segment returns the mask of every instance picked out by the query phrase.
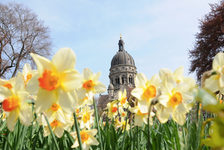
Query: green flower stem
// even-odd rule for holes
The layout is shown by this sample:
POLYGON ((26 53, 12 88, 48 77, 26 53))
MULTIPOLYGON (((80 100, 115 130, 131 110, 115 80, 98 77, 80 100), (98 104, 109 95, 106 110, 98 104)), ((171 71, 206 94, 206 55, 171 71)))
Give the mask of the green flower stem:
POLYGON ((23 146, 24 139, 27 129, 27 127, 23 126, 22 133, 20 146, 20 150, 22 150, 22 149, 24 145, 23 146))
POLYGON ((93 97, 93 102, 95 114, 95 117, 97 125, 99 139, 101 150, 103 150, 103 144, 102 140, 101 131, 99 126, 99 122, 98 113, 96 106, 95 100, 93 97))
POLYGON ((138 134, 139 130, 139 127, 137 125, 137 149, 139 149, 139 132, 138 134))
POLYGON ((160 94, 160 91, 158 95, 156 95, 158 96, 153 99, 152 100, 150 106, 149 104, 148 112, 148 116, 147 120, 148 126, 148 144, 147 149, 149 150, 151 145, 150 138, 150 114, 152 110, 152 106, 156 105, 158 102, 158 100, 157 99, 160 94))
POLYGON ((74 114, 75 126, 77 135, 80 148, 80 150, 82 150, 82 143, 81 139, 80 132, 77 119, 76 113, 74 111, 73 116, 74 114))
POLYGON ((125 128, 123 138, 122 146, 122 150, 124 150, 125 146, 125 142, 126 134, 126 130, 127 124, 128 116, 127 114, 125 121, 125 128))
MULTIPOLYGON (((150 150, 150 144, 151 146, 150 137, 150 127, 149 122, 150 114, 150 110, 148 113, 147 124, 148 122, 148 144, 147 149, 150 150)), ((151 106, 151 105, 150 104, 150 106, 151 106)))
POLYGON ((45 114, 42 113, 43 116, 44 114, 44 117, 48 125, 48 127, 50 130, 52 136, 57 149, 58 150, 60 150, 57 142, 54 134, 48 120, 45 114))
MULTIPOLYGON (((134 141, 133 136, 132 123, 130 120, 130 137, 131 141, 134 141)), ((134 143, 136 142, 131 142, 131 150, 135 149, 134 148, 134 143)))

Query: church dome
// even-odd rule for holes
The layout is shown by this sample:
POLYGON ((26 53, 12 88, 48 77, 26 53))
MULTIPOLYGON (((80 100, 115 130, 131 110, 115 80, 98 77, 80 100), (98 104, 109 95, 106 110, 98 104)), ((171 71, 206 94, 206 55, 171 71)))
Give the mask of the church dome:
POLYGON ((130 65, 135 66, 134 60, 130 54, 129 54, 125 51, 118 51, 117 53, 113 58, 111 62, 111 67, 115 66, 116 65, 130 65))
POLYGON ((122 39, 120 38, 118 45, 119 45, 119 50, 116 54, 112 59, 111 64, 111 69, 113 66, 120 65, 128 65, 135 66, 135 64, 134 60, 130 54, 128 52, 124 50, 124 43, 122 39))

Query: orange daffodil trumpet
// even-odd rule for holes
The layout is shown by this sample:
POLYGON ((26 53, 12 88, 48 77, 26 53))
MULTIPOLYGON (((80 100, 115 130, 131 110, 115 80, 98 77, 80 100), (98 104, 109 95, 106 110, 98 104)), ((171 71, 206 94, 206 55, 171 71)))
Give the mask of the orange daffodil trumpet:
POLYGON ((25 90, 25 86, 22 74, 20 73, 18 73, 16 77, 13 78, 8 81, 2 80, 0 82, 1 83, 0 90, 0 98, 1 96, 0 102, 2 102, 2 108, 6 115, 6 120, 8 129, 11 131, 15 130, 14 129, 14 127, 18 119, 19 119, 22 124, 27 126, 31 124, 32 118, 32 108, 27 102, 28 97, 29 95, 27 91, 25 90))
POLYGON ((163 123, 167 122, 170 116, 172 116, 173 120, 177 122, 178 124, 182 125, 185 123, 186 117, 186 113, 188 113, 192 106, 192 103, 194 103, 194 93, 193 91, 196 85, 194 80, 190 78, 183 78, 182 82, 177 82, 177 79, 172 72, 166 69, 161 69, 160 71, 161 85, 161 94, 158 99, 160 103, 156 105, 157 115, 158 118, 161 123, 163 123))
POLYGON ((58 102, 64 111, 72 111, 75 101, 75 95, 74 91, 75 89, 80 87, 81 84, 80 79, 80 74, 74 69, 75 65, 76 59, 74 52, 71 49, 67 48, 62 48, 53 56, 52 61, 49 60, 41 56, 32 53, 31 55, 35 62, 37 66, 38 72, 39 73, 34 76, 33 76, 28 85, 28 89, 31 94, 37 94, 36 103, 36 111, 38 112, 42 112, 50 108, 53 104, 58 102))

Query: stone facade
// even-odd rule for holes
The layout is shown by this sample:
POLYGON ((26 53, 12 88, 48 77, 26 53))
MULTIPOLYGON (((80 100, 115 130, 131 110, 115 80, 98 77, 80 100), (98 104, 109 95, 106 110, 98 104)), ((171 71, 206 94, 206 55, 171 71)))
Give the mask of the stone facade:
POLYGON ((135 86, 134 80, 137 73, 135 64, 134 60, 130 54, 124 49, 124 42, 120 36, 119 44, 118 42, 119 49, 115 55, 112 59, 111 64, 109 77, 110 81, 110 83, 108 87, 108 95, 100 95, 98 102, 98 109, 102 111, 106 106, 107 103, 118 98, 118 91, 126 89, 126 90, 130 92, 129 89, 133 89, 135 86))

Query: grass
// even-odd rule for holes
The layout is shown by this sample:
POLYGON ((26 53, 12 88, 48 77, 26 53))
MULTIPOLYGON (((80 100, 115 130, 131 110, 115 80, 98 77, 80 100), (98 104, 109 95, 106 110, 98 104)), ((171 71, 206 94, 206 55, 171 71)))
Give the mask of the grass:
MULTIPOLYGON (((98 133, 96 137, 100 144, 96 146, 91 147, 92 150, 110 150, 108 149, 117 150, 134 150, 139 149, 146 150, 144 149, 157 150, 195 150, 200 149, 204 150, 208 150, 211 148, 204 146, 200 145, 201 132, 201 128, 203 121, 202 114, 198 119, 194 119, 195 113, 193 112, 190 113, 186 122, 183 126, 177 125, 174 121, 170 120, 166 123, 162 124, 155 118, 152 126, 145 125, 141 127, 134 126, 132 121, 130 130, 121 131, 123 129, 116 129, 113 123, 107 120, 104 126, 102 120, 99 119, 96 111, 95 116, 96 119, 94 127, 98 129, 98 133), (150 135, 148 135, 148 127, 150 130, 150 135), (149 137, 150 143, 148 140, 149 137)), ((47 137, 43 137, 43 127, 39 126, 38 122, 34 120, 31 126, 27 127, 24 126, 18 121, 13 132, 9 131, 6 126, 6 121, 2 121, 0 118, 0 149, 7 150, 12 150, 16 149, 20 150, 31 149, 39 149, 56 150, 54 149, 66 150, 71 149, 71 145, 74 143, 74 139, 71 136, 68 131, 65 131, 62 138, 58 138, 52 134, 47 137)))

